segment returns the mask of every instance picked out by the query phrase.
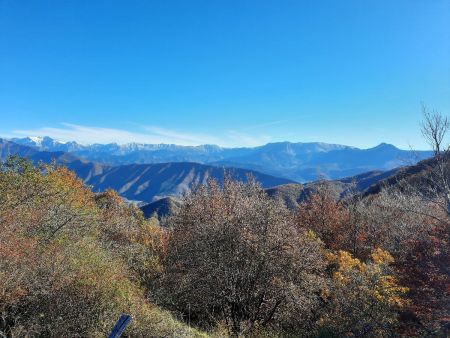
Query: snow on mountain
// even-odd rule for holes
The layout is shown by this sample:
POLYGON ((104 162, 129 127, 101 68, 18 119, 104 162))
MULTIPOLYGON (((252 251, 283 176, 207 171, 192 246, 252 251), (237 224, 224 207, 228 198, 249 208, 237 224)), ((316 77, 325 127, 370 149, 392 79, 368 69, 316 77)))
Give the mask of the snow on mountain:
POLYGON ((317 142, 301 143, 285 142, 269 143, 265 145, 252 148, 225 148, 215 145, 183 146, 171 144, 153 144, 131 143, 120 145, 116 143, 102 144, 82 145, 76 142, 60 142, 49 137, 29 137, 20 139, 18 138, 10 140, 16 143, 32 147, 38 150, 67 152, 88 160, 110 165, 141 164, 148 164, 174 162, 193 162, 218 166, 228 166, 259 171, 267 174, 290 179, 300 182, 314 181, 318 176, 333 179, 337 179, 375 170, 385 171, 404 165, 408 161, 412 163, 431 156, 431 152, 413 152, 399 149, 392 145, 384 143, 370 149, 361 149, 344 145, 317 142))

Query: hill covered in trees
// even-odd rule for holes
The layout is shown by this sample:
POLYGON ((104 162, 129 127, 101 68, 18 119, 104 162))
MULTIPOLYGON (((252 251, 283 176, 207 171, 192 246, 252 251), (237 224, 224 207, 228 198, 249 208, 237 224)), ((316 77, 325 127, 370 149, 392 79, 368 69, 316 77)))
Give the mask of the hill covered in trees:
MULTIPOLYGON (((319 337, 328 336, 445 336, 448 311, 449 222, 446 208, 439 208, 442 195, 438 188, 433 196, 410 184, 408 175, 376 192, 347 200, 338 200, 328 185, 318 183, 292 212, 280 199, 273 199, 255 180, 244 183, 226 177, 222 185, 211 179, 188 195, 174 208, 168 207, 162 229, 155 218, 146 219, 137 207, 127 204, 112 190, 95 194, 67 168, 43 164, 36 166, 17 158, 11 158, 2 164, 0 175, 0 225, 1 321, 0 332, 8 337, 34 334, 50 336, 104 336, 121 312, 131 313, 134 319, 128 331, 130 336, 283 336, 287 335, 319 337), (198 329, 186 327, 189 323, 198 329)), ((436 164, 421 174, 438 173, 436 164)))
POLYGON ((345 202, 336 199, 326 185, 319 186, 292 212, 279 200, 271 198, 256 181, 240 182, 227 177, 222 185, 212 179, 183 198, 181 203, 169 213, 161 228, 155 218, 146 219, 137 207, 127 204, 113 191, 94 193, 67 168, 43 164, 37 167, 24 160, 12 158, 2 164, 0 174, 0 274, 0 311, 1 315, 0 332, 8 337, 29 335, 57 337, 66 336, 104 336, 122 312, 129 313, 135 318, 127 333, 130 337, 190 336, 251 336, 255 337, 280 336, 336 337, 347 336, 445 336, 448 298, 449 229, 448 214, 438 206, 441 200, 440 192, 425 199, 420 190, 404 190, 392 185, 375 194, 345 202))
MULTIPOLYGON (((434 149, 434 158, 388 174, 373 172, 360 176, 359 186, 349 179, 334 182, 320 181, 308 186, 290 184, 271 190, 264 189, 256 179, 238 180, 226 174, 220 182, 210 177, 202 184, 196 185, 178 201, 163 199, 147 208, 148 220, 137 206, 127 203, 113 190, 94 192, 68 168, 58 164, 36 163, 17 157, 9 157, 0 165, 0 335, 9 337, 104 337, 122 312, 131 314, 134 320, 125 333, 130 337, 443 337, 449 336, 450 299, 450 149, 442 144, 450 123, 438 114, 425 114, 424 133, 434 149), (164 211, 165 216, 159 221, 154 215, 164 211)), ((24 147, 21 155, 32 158, 34 149, 24 147)))
POLYGON ((35 167, 28 161, 11 158, 0 167, 0 336, 8 337, 105 337, 122 312, 133 315, 133 321, 127 332, 132 337, 207 336, 180 322, 169 312, 155 305, 148 296, 141 282, 144 275, 157 273, 160 269, 156 253, 162 234, 154 220, 146 221, 138 208, 126 205, 114 191, 95 194, 77 178, 74 173, 65 168, 46 165, 35 167))

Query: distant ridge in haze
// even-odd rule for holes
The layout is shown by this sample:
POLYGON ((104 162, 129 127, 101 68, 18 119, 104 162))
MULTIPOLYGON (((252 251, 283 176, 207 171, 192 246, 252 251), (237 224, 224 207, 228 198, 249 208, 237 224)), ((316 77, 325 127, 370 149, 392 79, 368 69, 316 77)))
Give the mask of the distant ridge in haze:
POLYGON ((222 183, 225 172, 233 179, 241 181, 247 181, 249 174, 265 188, 276 186, 282 184, 292 183, 294 181, 284 178, 280 178, 247 169, 214 166, 191 162, 180 162, 145 164, 133 164, 114 166, 102 164, 81 159, 73 154, 60 151, 56 152, 42 151, 12 142, 0 139, 0 159, 4 160, 10 155, 16 155, 30 159, 35 163, 41 161, 48 163, 55 159, 58 164, 63 164, 73 171, 88 185, 92 186, 93 191, 98 192, 108 189, 114 189, 123 197, 131 201, 138 201, 151 202, 168 196, 179 197, 191 190, 193 186, 205 183, 209 177, 222 183))
POLYGON ((156 201, 140 207, 146 218, 152 217, 156 217, 160 219, 167 216, 171 214, 179 208, 183 204, 175 198, 170 197, 166 197, 156 201))
POLYGON ((214 145, 188 146, 182 146, 170 144, 143 144, 135 143, 120 145, 115 143, 107 144, 82 145, 75 142, 61 143, 49 137, 29 137, 11 140, 16 143, 32 147, 39 150, 67 152, 88 160, 110 165, 141 164, 176 162, 193 162, 210 165, 232 167, 258 171, 266 174, 289 179, 299 182, 308 182, 316 180, 320 177, 330 179, 339 179, 360 174, 369 171, 386 171, 409 164, 413 164, 433 155, 430 151, 419 151, 401 150, 392 145, 384 143, 370 149, 361 149, 349 146, 317 142, 303 143, 281 142, 268 144, 252 148, 225 148, 214 145))

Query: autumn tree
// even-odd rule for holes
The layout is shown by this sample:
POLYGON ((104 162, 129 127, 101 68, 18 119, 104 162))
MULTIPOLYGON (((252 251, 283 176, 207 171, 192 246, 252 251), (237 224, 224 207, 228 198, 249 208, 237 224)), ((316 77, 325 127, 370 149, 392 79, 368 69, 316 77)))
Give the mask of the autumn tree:
POLYGON ((375 204, 369 208, 373 213, 370 219, 376 229, 376 216, 379 221, 386 213, 391 214, 384 236, 378 236, 378 242, 386 248, 390 249, 396 259, 395 266, 398 278, 402 284, 409 288, 408 296, 411 300, 410 306, 404 312, 404 329, 411 335, 446 336, 449 330, 445 328, 447 319, 450 314, 448 305, 450 301, 450 225, 445 207, 430 200, 430 195, 424 195, 423 189, 412 186, 407 182, 401 189, 394 187, 384 190, 375 204))
POLYGON ((164 302, 184 314, 187 320, 205 326, 225 323, 231 336, 248 334, 260 328, 277 326, 282 332, 284 326, 296 330, 315 321, 313 315, 320 302, 320 293, 323 282, 321 275, 324 267, 321 244, 314 236, 296 227, 289 211, 282 205, 271 200, 256 182, 251 180, 247 183, 235 182, 226 177, 223 186, 212 180, 198 188, 184 199, 181 209, 167 221, 170 226, 167 253, 164 259, 165 275, 162 284, 165 297, 164 302))
POLYGON ((450 144, 446 144, 450 127, 450 119, 446 116, 436 111, 430 111, 424 106, 422 109, 423 113, 422 130, 422 134, 434 153, 434 160, 433 165, 428 168, 426 179, 426 189, 424 192, 423 197, 445 210, 448 218, 450 215, 450 144))
POLYGON ((40 163, 36 167, 26 160, 11 156, 7 161, 1 164, 0 183, 2 190, 0 197, 0 223, 8 224, 8 227, 23 231, 32 236, 37 236, 42 240, 49 240, 58 235, 76 236, 83 232, 92 231, 95 224, 95 216, 96 212, 94 202, 92 198, 93 194, 75 174, 64 167, 40 163))
POLYGON ((328 307, 322 319, 322 332, 332 336, 341 337, 345 336, 358 337, 387 337, 395 335, 399 317, 399 310, 407 304, 404 295, 408 290, 404 287, 400 286, 390 266, 394 260, 389 253, 381 249, 374 249, 368 262, 363 262, 345 251, 340 251, 328 254, 328 260, 330 264, 331 281, 328 293, 328 307))
POLYGON ((450 275, 448 267, 450 266, 450 226, 449 198, 450 156, 448 143, 449 119, 437 111, 431 111, 424 107, 423 112, 422 133, 433 152, 433 157, 419 163, 412 173, 405 169, 405 174, 398 175, 398 180, 386 186, 376 195, 365 198, 358 210, 365 224, 366 249, 380 247, 389 251, 395 258, 394 268, 399 282, 409 288, 407 296, 412 300, 402 311, 403 325, 402 331, 411 336, 446 336, 448 329, 450 294, 450 275))
POLYGON ((434 158, 421 163, 424 168, 418 175, 401 180, 397 185, 397 189, 392 189, 397 201, 401 201, 397 205, 398 209, 409 215, 412 223, 417 219, 422 220, 422 227, 419 236, 411 236, 410 241, 403 249, 405 258, 399 262, 398 267, 400 278, 410 289, 412 320, 416 329, 424 335, 445 336, 449 333, 448 319, 450 315, 450 273, 449 269, 450 263, 450 152, 448 136, 450 128, 450 121, 448 117, 436 111, 431 111, 423 106, 422 134, 433 151, 434 158))
POLYGON ((153 289, 153 284, 156 278, 161 274, 162 270, 160 259, 160 254, 165 251, 166 241, 166 232, 159 226, 159 222, 157 218, 145 219, 140 209, 136 206, 127 204, 114 190, 108 190, 104 192, 96 194, 94 198, 99 211, 98 216, 99 230, 99 239, 103 246, 110 252, 127 261, 131 269, 136 272, 139 282, 149 290, 153 289))
POLYGON ((303 202, 299 206, 296 212, 296 222, 299 227, 311 230, 318 234, 319 238, 325 243, 326 247, 332 249, 343 248, 346 238, 345 234, 349 221, 350 214, 343 204, 335 199, 330 190, 325 186, 321 186, 314 192, 303 202))
POLYGON ((66 168, 54 165, 34 165, 30 162, 19 158, 11 158, 0 166, 0 336, 9 338, 16 337, 105 337, 121 313, 130 313, 134 320, 126 332, 132 337, 156 336, 203 336, 199 332, 176 321, 171 315, 148 301, 145 290, 141 287, 139 271, 145 271, 150 275, 152 267, 147 258, 152 256, 152 238, 157 239, 149 229, 148 224, 136 208, 127 206, 115 193, 109 192, 97 196, 66 168))

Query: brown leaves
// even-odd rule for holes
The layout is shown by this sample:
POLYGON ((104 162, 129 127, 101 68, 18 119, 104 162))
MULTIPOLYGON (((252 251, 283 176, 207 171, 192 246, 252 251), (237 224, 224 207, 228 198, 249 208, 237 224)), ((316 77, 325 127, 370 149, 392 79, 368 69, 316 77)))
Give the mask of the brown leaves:
POLYGON ((166 273, 163 277, 164 296, 171 295, 167 302, 174 304, 177 310, 188 313, 201 325, 213 325, 217 321, 224 320, 227 324, 230 334, 235 335, 245 332, 249 332, 258 325, 278 325, 284 321, 292 322, 292 312, 288 308, 304 311, 305 315, 314 307, 315 292, 320 286, 320 274, 323 267, 320 242, 306 236, 295 226, 292 216, 286 208, 270 199, 255 182, 243 183, 235 182, 226 179, 222 188, 212 180, 205 186, 200 187, 185 199, 180 211, 167 220, 170 227, 167 254, 164 263, 166 273), (303 309, 292 303, 294 299, 310 299, 308 307, 303 309))
POLYGON ((296 215, 296 219, 297 223, 300 228, 312 230, 316 233, 325 244, 327 248, 334 249, 344 248, 345 244, 344 241, 349 237, 347 232, 350 219, 350 213, 341 202, 336 201, 332 196, 331 192, 324 188, 315 193, 313 193, 308 200, 300 205, 296 215))
MULTIPOLYGON (((71 172, 65 168, 45 165, 34 167, 23 161, 13 159, 2 167, 0 176, 0 336, 14 337, 18 336, 77 337, 105 336, 121 312, 131 313, 135 319, 128 332, 135 336, 169 336, 177 332, 184 336, 188 329, 174 320, 169 313, 164 313, 146 299, 138 281, 161 272, 156 252, 162 245, 162 230, 155 224, 147 222, 137 208, 127 206, 116 193, 108 192, 95 199, 93 193, 71 172)), ((195 330, 191 330, 193 335, 198 334, 195 330)))

